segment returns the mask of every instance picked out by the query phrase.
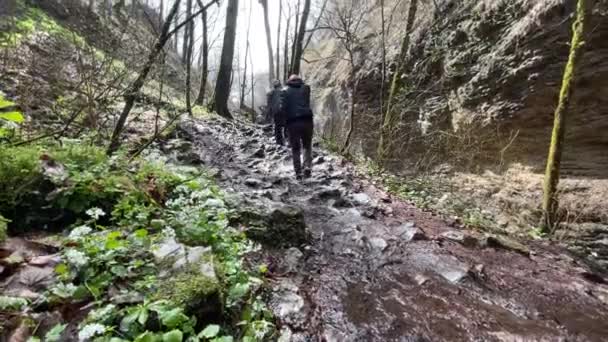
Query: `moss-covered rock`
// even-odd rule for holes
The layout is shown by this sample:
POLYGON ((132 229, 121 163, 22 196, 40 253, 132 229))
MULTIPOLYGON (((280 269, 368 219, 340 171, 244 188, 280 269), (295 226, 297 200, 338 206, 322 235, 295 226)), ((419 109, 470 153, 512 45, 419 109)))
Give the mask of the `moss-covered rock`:
POLYGON ((187 271, 175 274, 162 282, 157 295, 157 299, 165 299, 184 307, 188 313, 196 316, 198 320, 206 321, 215 320, 223 314, 223 287, 219 279, 215 275, 208 272, 204 272, 194 267, 187 271))

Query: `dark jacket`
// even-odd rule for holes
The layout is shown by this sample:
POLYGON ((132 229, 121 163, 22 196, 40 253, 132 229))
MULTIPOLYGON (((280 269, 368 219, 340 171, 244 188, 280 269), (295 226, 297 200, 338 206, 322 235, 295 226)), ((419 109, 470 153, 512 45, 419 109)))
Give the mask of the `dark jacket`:
POLYGON ((300 78, 287 81, 287 86, 281 93, 281 113, 284 117, 287 123, 302 120, 312 120, 313 114, 310 104, 310 87, 304 83, 300 78))
POLYGON ((276 116, 280 114, 281 104, 281 89, 278 87, 273 89, 267 93, 267 108, 266 106, 267 114, 267 118, 269 121, 274 120, 276 116))

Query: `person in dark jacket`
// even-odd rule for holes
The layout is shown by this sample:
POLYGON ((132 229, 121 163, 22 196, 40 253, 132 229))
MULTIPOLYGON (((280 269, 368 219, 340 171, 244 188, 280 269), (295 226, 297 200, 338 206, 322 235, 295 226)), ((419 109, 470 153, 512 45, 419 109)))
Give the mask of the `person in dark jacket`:
POLYGON ((285 123, 283 118, 280 112, 281 90, 281 84, 279 80, 275 80, 273 83, 273 89, 269 92, 267 94, 266 118, 267 122, 272 121, 274 125, 274 132, 275 140, 278 145, 284 145, 284 134, 285 123))
POLYGON ((281 113, 285 120, 288 132, 289 140, 291 146, 294 170, 298 179, 311 177, 312 167, 312 155, 313 119, 313 113, 310 104, 310 87, 297 75, 291 75, 286 83, 287 87, 281 92, 281 113), (301 152, 302 147, 304 151, 303 169, 302 167, 301 152))

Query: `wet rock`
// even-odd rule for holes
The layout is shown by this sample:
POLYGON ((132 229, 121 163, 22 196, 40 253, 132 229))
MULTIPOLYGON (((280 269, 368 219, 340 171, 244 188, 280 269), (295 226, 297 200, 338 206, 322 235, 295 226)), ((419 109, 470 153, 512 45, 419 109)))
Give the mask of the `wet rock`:
POLYGON ((423 231, 416 227, 413 222, 409 222, 393 228, 393 233, 399 238, 406 242, 416 241, 421 240, 426 240, 427 238, 423 231))
POLYGON ((285 247, 298 246, 308 241, 309 237, 306 227, 302 210, 296 207, 280 204, 275 202, 267 205, 258 204, 257 206, 248 206, 239 208, 237 214, 231 219, 232 223, 244 225, 247 236, 252 239, 271 246, 280 247, 285 247))
POLYGON ((300 263, 300 262, 304 255, 303 254, 299 249, 295 247, 291 247, 285 252, 284 261, 286 267, 288 271, 288 272, 292 272, 296 271, 300 263))
POLYGON ((414 278, 414 280, 419 286, 425 284, 429 279, 429 278, 421 274, 417 274, 414 278))
POLYGON ((55 254, 51 255, 46 255, 34 257, 29 260, 29 264, 34 266, 38 266, 39 267, 48 265, 51 266, 55 266, 61 262, 61 258, 59 254, 55 254))
POLYGON ((481 245, 494 248, 499 248, 503 249, 510 250, 528 257, 530 256, 530 251, 528 247, 519 242, 508 237, 496 235, 488 235, 484 240, 481 245))
POLYGON ((478 239, 470 235, 463 232, 451 230, 443 233, 439 236, 443 239, 445 239, 459 243, 466 247, 472 248, 479 245, 478 239))
POLYGON ((261 180, 253 178, 249 178, 244 181, 244 183, 245 185, 253 188, 257 188, 261 187, 263 183, 261 180))
POLYGON ((262 147, 258 149, 251 155, 251 158, 264 158, 266 154, 264 148, 262 147))
POLYGON ((370 247, 371 245, 372 249, 379 252, 383 252, 388 246, 388 245, 387 241, 379 237, 374 237, 370 239, 369 238, 370 247))
POLYGON ((355 205, 362 206, 371 204, 372 201, 370 197, 365 193, 355 193, 357 194, 353 194, 350 196, 352 200, 355 205))
POLYGON ((336 200, 341 198, 342 194, 341 190, 337 188, 333 187, 322 187, 319 191, 314 194, 310 199, 310 201, 314 201, 325 200, 333 199, 336 200))
POLYGON ((291 326, 302 326, 306 320, 306 315, 304 311, 304 300, 298 293, 298 287, 290 281, 285 281, 280 284, 278 288, 274 289, 269 305, 275 316, 279 319, 281 323, 290 325, 291 326))

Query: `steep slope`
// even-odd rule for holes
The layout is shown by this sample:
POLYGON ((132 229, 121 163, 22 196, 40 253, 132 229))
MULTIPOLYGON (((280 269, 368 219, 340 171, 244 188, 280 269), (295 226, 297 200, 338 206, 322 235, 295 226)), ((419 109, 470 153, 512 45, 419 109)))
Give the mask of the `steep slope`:
MULTIPOLYGON (((156 12, 145 6, 141 5, 133 12, 115 10, 111 18, 89 10, 88 1, 76 0, 54 0, 46 1, 24 0, 7 0, 0 16, 2 31, 0 35, 0 50, 2 57, 0 68, 0 90, 20 106, 26 116, 25 131, 62 127, 73 118, 90 129, 109 128, 121 105, 123 92, 136 75, 156 37, 159 19, 156 12)), ((177 107, 183 107, 184 89, 184 69, 174 54, 168 48, 164 68, 156 67, 141 94, 139 113, 145 112, 151 103, 161 104, 164 109, 172 111, 177 107), (162 99, 160 94, 161 82, 163 90, 162 99)))
MULTIPOLYGON (((538 223, 542 178, 555 105, 568 52, 575 0, 468 1, 439 0, 419 2, 410 49, 405 61, 404 88, 396 95, 398 122, 386 166, 395 173, 412 177, 431 177, 425 183, 438 185, 447 191, 436 191, 433 198, 427 198, 428 189, 412 189, 426 194, 422 201, 481 228, 525 234, 538 223)), ((590 7, 584 55, 577 77, 567 133, 563 165, 562 200, 563 216, 569 230, 578 229, 606 232, 608 201, 608 133, 607 101, 608 57, 608 1, 599 0, 590 7)), ((314 90, 316 111, 321 135, 339 144, 343 142, 349 127, 350 84, 357 83, 353 142, 350 151, 360 156, 375 158, 379 138, 381 73, 382 62, 380 9, 378 1, 361 1, 356 9, 365 11, 364 23, 356 33, 358 44, 355 50, 356 78, 350 81, 344 48, 330 31, 326 31, 313 51, 308 51, 305 73, 314 90)), ((403 35, 409 1, 386 1, 388 79, 392 75, 403 35)), ((594 241, 605 250, 601 233, 594 241)), ((345 7, 350 1, 336 1, 345 7)))

